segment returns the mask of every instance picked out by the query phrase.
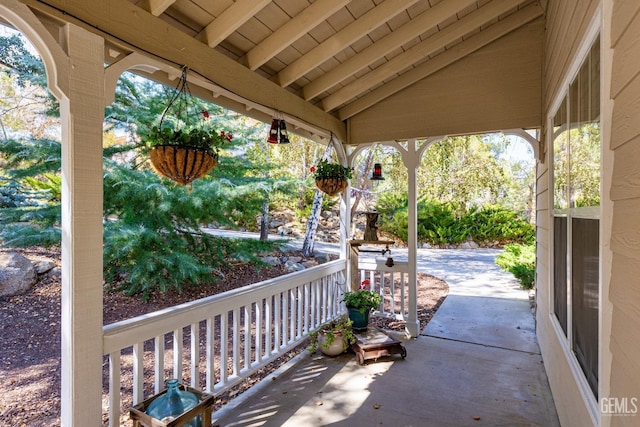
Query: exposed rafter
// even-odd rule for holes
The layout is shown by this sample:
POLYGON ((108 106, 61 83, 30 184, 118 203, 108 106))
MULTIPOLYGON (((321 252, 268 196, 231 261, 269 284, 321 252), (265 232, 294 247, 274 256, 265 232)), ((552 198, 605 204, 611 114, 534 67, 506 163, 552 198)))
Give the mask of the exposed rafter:
POLYGON ((177 0, 148 0, 148 6, 147 10, 155 16, 159 16, 160 15, 173 4, 177 0))
POLYGON ((351 1, 352 0, 317 0, 317 1, 290 20, 255 47, 240 60, 253 71, 265 63, 301 37, 351 1))
POLYGON ((238 0, 226 9, 221 15, 203 29, 204 41, 210 48, 216 46, 250 19, 259 11, 272 1, 270 0, 238 0))
POLYGON ((357 72, 365 68, 399 47, 440 24, 461 10, 477 2, 474 0, 451 0, 439 3, 390 34, 364 50, 310 83, 303 88, 304 99, 309 100, 357 72))
POLYGON ((352 24, 344 28, 290 65, 279 73, 277 77, 278 83, 283 87, 288 85, 357 40, 361 38, 393 17, 403 12, 407 8, 416 3, 419 0, 387 0, 377 6, 358 19, 352 24))
POLYGON ((538 3, 534 3, 485 30, 462 42, 433 59, 422 64, 349 104, 339 111, 339 119, 345 120, 398 92, 427 77, 487 45, 499 38, 522 26, 522 22, 529 23, 545 13, 538 3))
POLYGON ((438 32, 419 44, 396 56, 387 62, 361 77, 354 82, 323 99, 322 106, 325 111, 330 111, 345 103, 409 67, 469 33, 469 28, 477 28, 519 5, 520 0, 501 0, 497 2, 491 2, 438 32))

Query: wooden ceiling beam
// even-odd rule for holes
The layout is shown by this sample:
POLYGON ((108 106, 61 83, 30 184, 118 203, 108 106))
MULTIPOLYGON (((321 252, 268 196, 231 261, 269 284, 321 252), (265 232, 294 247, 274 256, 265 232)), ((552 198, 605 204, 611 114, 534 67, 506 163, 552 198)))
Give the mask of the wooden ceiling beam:
POLYGON ((204 41, 208 46, 212 48, 218 45, 225 39, 253 17, 258 12, 271 2, 271 0, 238 0, 226 9, 212 22, 205 27, 201 32, 204 41))
POLYGON ((407 72, 344 107, 339 112, 339 117, 342 121, 347 119, 423 79, 437 72, 505 35, 542 16, 544 11, 538 3, 534 3, 513 14, 444 52, 433 59, 422 64, 412 70, 407 72))
POLYGON ((146 9, 155 16, 159 16, 160 15, 173 4, 177 0, 147 0, 148 4, 146 9))
POLYGON ((307 100, 311 99, 365 68, 399 47, 435 27, 465 8, 477 2, 475 0, 451 0, 441 2, 421 14, 370 46, 306 85, 303 89, 303 97, 307 100))
POLYGON ((301 37, 307 33, 347 4, 352 0, 317 0, 262 41, 241 58, 241 62, 248 66, 251 70, 255 70, 268 61, 301 37))
POLYGON ((278 73, 277 78, 277 82, 283 87, 287 86, 340 51, 369 33, 395 16, 403 12, 409 7, 416 3, 419 0, 387 0, 370 10, 355 21, 324 41, 278 73))
POLYGON ((518 6, 524 0, 500 0, 489 3, 436 33, 427 39, 393 58, 355 81, 323 99, 322 108, 326 111, 330 111, 346 103, 382 82, 390 78, 441 49, 447 45, 454 42, 502 14, 518 6))
POLYGON ((212 82, 233 94, 238 99, 245 99, 272 111, 279 111, 294 118, 308 129, 328 134, 332 131, 341 141, 347 141, 346 125, 331 114, 327 113, 305 101, 302 98, 254 72, 225 55, 175 28, 163 20, 154 16, 127 0, 112 0, 96 2, 88 2, 84 0, 21 0, 27 5, 44 13, 80 26, 98 34, 116 45, 176 66, 186 65, 193 72, 212 82))

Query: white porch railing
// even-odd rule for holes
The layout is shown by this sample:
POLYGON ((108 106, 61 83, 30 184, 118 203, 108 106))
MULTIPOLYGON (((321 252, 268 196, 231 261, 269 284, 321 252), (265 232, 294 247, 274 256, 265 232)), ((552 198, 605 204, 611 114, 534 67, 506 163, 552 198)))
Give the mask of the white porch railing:
POLYGON ((174 378, 210 393, 221 393, 299 344, 307 335, 321 324, 333 319, 344 311, 340 301, 346 280, 344 276, 346 265, 345 260, 337 260, 322 265, 134 318, 103 327, 104 352, 108 360, 109 377, 108 416, 110 426, 119 426, 123 393, 130 393, 129 401, 134 405, 163 389, 166 378, 174 378), (130 390, 124 390, 121 380, 124 376, 129 377, 133 385, 130 390))
POLYGON ((376 314, 394 317, 398 320, 407 320, 410 318, 409 311, 408 276, 409 268, 407 261, 395 261, 393 266, 390 267, 386 265, 386 259, 377 259, 373 260, 359 260, 358 267, 361 284, 365 280, 369 280, 369 284, 366 289, 379 293, 382 297, 382 303, 378 309, 376 314))

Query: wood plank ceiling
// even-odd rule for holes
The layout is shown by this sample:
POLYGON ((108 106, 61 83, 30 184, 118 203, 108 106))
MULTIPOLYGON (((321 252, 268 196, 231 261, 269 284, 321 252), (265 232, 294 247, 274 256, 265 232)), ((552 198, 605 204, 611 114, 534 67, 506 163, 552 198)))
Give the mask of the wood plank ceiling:
MULTIPOLYGON (((545 3, 537 0, 221 0, 107 0, 103 2, 72 0, 23 0, 32 6, 47 5, 85 24, 111 36, 114 45, 141 46, 131 34, 110 22, 131 23, 131 11, 116 5, 125 2, 142 16, 160 21, 201 45, 232 60, 238 68, 224 75, 209 75, 198 70, 199 75, 216 86, 231 90, 214 93, 238 104, 244 114, 256 108, 264 117, 277 110, 298 121, 298 126, 330 129, 387 97, 436 72, 542 15, 545 3), (243 86, 234 81, 245 75, 248 70, 255 76, 243 86), (316 117, 321 113, 330 116, 324 122, 316 117), (90 3, 96 12, 92 12, 80 3, 90 3), (301 109, 299 100, 308 107, 301 109)), ((165 60, 176 61, 178 57, 171 58, 146 46, 145 51, 165 60)), ((167 31, 160 25, 146 26, 142 20, 144 30, 167 31)))

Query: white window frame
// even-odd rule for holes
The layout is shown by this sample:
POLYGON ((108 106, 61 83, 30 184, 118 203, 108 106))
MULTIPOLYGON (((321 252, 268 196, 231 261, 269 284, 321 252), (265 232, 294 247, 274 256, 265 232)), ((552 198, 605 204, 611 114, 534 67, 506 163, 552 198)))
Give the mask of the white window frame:
MULTIPOLYGON (((602 125, 603 104, 605 91, 602 79, 602 62, 604 49, 602 33, 602 9, 600 5, 594 15, 577 52, 556 94, 546 117, 547 127, 547 152, 549 156, 548 167, 549 190, 548 197, 549 241, 553 243, 554 233, 554 205, 555 200, 554 196, 553 129, 554 118, 564 99, 568 97, 570 85, 576 77, 583 63, 586 59, 596 39, 600 35, 601 82, 600 89, 601 125, 602 125)), ((549 310, 548 314, 551 324, 569 365, 572 374, 591 417, 593 424, 598 426, 600 418, 599 404, 592 391, 577 359, 572 350, 572 314, 571 275, 571 256, 569 252, 567 261, 568 265, 567 278, 567 332, 566 336, 555 314, 554 305, 554 290, 550 285, 548 294, 549 304, 549 310)), ((603 344, 602 331, 603 286, 602 275, 603 262, 602 255, 604 242, 602 228, 602 222, 600 222, 600 248, 599 267, 600 271, 599 290, 599 349, 603 344)), ((601 172, 601 201, 600 206, 593 209, 598 209, 598 219, 602 218, 604 193, 602 184, 603 170, 604 133, 601 126, 601 160, 600 166, 601 172)), ((555 286, 553 278, 554 264, 554 253, 553 244, 549 243, 548 272, 548 284, 555 286)), ((601 375, 603 362, 601 349, 597 360, 599 365, 598 390, 601 397, 602 383, 603 379, 601 375)), ((571 227, 567 226, 567 231, 569 242, 571 238, 571 227)), ((569 101, 565 108, 570 109, 569 101)))

